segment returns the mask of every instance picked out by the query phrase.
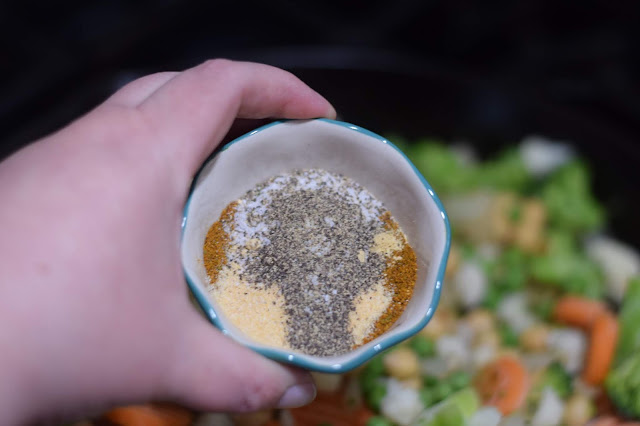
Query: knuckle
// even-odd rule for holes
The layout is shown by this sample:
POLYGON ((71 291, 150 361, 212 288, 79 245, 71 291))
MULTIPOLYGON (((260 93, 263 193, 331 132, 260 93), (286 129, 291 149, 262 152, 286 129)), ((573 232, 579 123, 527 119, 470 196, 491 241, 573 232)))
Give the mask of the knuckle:
POLYGON ((272 407, 276 405, 282 393, 282 391, 274 381, 262 376, 253 375, 245 381, 244 393, 239 407, 240 411, 247 412, 257 411, 268 407, 272 407))
POLYGON ((201 66, 201 67, 205 73, 219 74, 220 73, 227 73, 233 66, 233 61, 225 59, 215 58, 217 59, 210 59, 205 61, 201 66))

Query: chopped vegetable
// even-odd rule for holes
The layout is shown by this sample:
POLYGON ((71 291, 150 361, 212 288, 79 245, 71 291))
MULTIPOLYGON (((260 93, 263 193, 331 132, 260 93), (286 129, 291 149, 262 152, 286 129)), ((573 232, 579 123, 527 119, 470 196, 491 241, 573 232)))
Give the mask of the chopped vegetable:
POLYGON ((557 328, 549 331, 547 339, 547 345, 551 354, 559 361, 567 372, 571 374, 576 374, 582 369, 587 348, 587 340, 585 334, 580 330, 572 328, 557 328))
POLYGON ((616 318, 609 312, 604 312, 597 317, 593 323, 590 334, 590 341, 582 377, 585 382, 592 385, 600 385, 605 379, 613 361, 618 338, 618 323, 616 318))
POLYGON ((365 394, 371 389, 378 380, 384 373, 385 369, 383 360, 381 356, 376 356, 370 361, 366 365, 362 371, 359 376, 360 385, 362 389, 365 394))
POLYGON ((479 408, 479 401, 478 396, 472 388, 466 388, 451 395, 447 399, 432 407, 428 408, 419 415, 412 425, 417 426, 457 426, 455 425, 465 426, 466 422, 479 408))
POLYGON ((553 318, 562 324, 579 327, 586 330, 590 328, 599 315, 606 311, 606 307, 604 303, 582 297, 569 295, 562 298, 556 305, 553 314, 553 318))
POLYGON ((429 338, 422 335, 417 335, 411 340, 410 345, 419 357, 424 358, 431 357, 435 355, 435 344, 433 340, 429 338))
POLYGON ((562 419, 564 410, 564 403, 552 388, 548 387, 543 390, 542 395, 539 401, 538 407, 532 418, 531 423, 532 426, 555 426, 559 425, 562 419))
POLYGON ((550 285, 566 293, 581 295, 595 299, 601 298, 604 291, 601 273, 599 268, 583 254, 579 252, 577 245, 572 235, 566 232, 556 230, 549 233, 549 240, 546 252, 539 256, 534 256, 531 261, 531 276, 539 282, 550 285))
POLYGON ((525 293, 511 293, 501 301, 497 309, 497 316, 512 329, 518 334, 523 332, 535 324, 536 320, 531 314, 528 309, 525 293))
POLYGON ((388 379, 388 391, 380 404, 380 410, 383 415, 394 422, 402 426, 409 425, 424 408, 419 395, 417 391, 403 387, 400 383, 393 379, 388 379))
POLYGON ((508 149, 501 153, 494 159, 486 162, 482 164, 477 177, 481 185, 491 188, 502 190, 522 190, 530 184, 532 177, 529 173, 521 157, 517 151, 513 149, 508 149))
POLYGON ((106 413, 105 418, 108 420, 121 426, 189 426, 193 420, 194 416, 191 412, 183 408, 174 405, 166 404, 147 404, 149 405, 129 406, 116 408, 106 413))
POLYGON ((464 260, 461 263, 451 282, 456 292, 458 299, 465 308, 472 308, 481 304, 485 297, 488 284, 487 277, 483 268, 476 261, 464 260))
POLYGON ((561 168, 550 177, 541 192, 542 198, 547 208, 551 222, 560 228, 573 232, 580 232, 593 231, 602 225, 604 217, 603 209, 597 202, 591 193, 588 172, 585 164, 574 161, 561 168))
POLYGON ((615 364, 618 365, 635 353, 640 352, 640 277, 636 277, 631 279, 628 285, 624 301, 619 313, 618 318, 620 326, 619 337, 616 353, 615 364))
POLYGON ((465 166, 455 154, 448 148, 443 145, 429 141, 422 141, 409 148, 408 153, 413 162, 420 172, 429 178, 429 181, 436 191, 440 193, 456 192, 465 191, 472 188, 475 184, 475 170, 465 166))
POLYGON ((471 416, 468 421, 466 426, 498 426, 502 418, 501 414, 496 408, 492 407, 482 407, 471 416))
POLYGON ((597 263, 604 273, 607 290, 607 294, 617 302, 621 302, 625 293, 629 280, 634 276, 640 274, 640 254, 635 250, 623 243, 606 236, 598 236, 588 240, 586 244, 586 252, 590 259, 597 263))
POLYGON ((420 368, 417 355, 409 347, 403 346, 384 355, 383 360, 385 371, 394 378, 401 380, 419 376, 420 368))
POLYGON ((466 387, 470 384, 471 380, 470 376, 467 372, 463 371, 456 371, 448 376, 446 380, 454 391, 458 391, 466 387))
POLYGON ((515 411, 523 405, 530 385, 530 381, 525 367, 517 358, 510 356, 503 356, 484 367, 475 378, 474 385, 480 397, 485 404, 494 406, 500 410, 503 415, 507 415, 515 411))
POLYGON ((527 259, 524 253, 520 249, 512 248, 504 251, 495 262, 489 265, 489 273, 491 285, 505 291, 514 291, 521 290, 525 285, 527 278, 527 259))
POLYGON ((533 352, 539 352, 543 351, 547 349, 547 340, 549 331, 547 326, 539 324, 533 326, 528 329, 521 335, 519 340, 520 344, 525 350, 533 352))
POLYGON ((589 420, 592 419, 595 413, 595 405, 587 396, 580 394, 575 394, 567 400, 563 418, 567 426, 582 426, 588 423, 589 420))
POLYGON ((537 136, 528 136, 521 143, 519 151, 528 172, 538 178, 546 176, 569 161, 574 157, 573 151, 569 145, 562 143, 552 142, 544 138, 537 136))
POLYGON ((376 417, 372 417, 367 421, 366 426, 393 426, 392 422, 385 418, 386 417, 378 416, 374 416, 376 417))
POLYGON ((640 381, 640 353, 636 352, 628 357, 617 367, 610 372, 607 377, 605 383, 606 390, 609 397, 618 410, 625 415, 634 418, 640 418, 640 381))
POLYGON ((380 412, 381 408, 381 403, 387 394, 387 388, 386 384, 382 381, 376 381, 369 389, 365 390, 365 399, 368 406, 376 412, 380 412))
POLYGON ((517 347, 519 344, 519 336, 509 325, 505 323, 501 323, 498 329, 502 340, 503 345, 507 347, 517 347))
POLYGON ((543 372, 541 376, 537 379, 529 395, 529 399, 536 402, 541 396, 544 389, 548 388, 552 389, 560 398, 565 399, 569 397, 573 391, 572 376, 565 370, 561 364, 554 362, 549 365, 543 372))

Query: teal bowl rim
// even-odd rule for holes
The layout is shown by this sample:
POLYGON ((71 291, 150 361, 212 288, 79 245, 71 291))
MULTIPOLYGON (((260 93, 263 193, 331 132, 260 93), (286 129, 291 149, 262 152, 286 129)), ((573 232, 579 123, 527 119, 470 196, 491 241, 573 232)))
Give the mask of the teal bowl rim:
MULTIPOLYGON (((451 241, 451 230, 448 216, 441 201, 431 186, 405 154, 398 147, 382 136, 361 127, 346 122, 322 118, 308 120, 278 120, 260 127, 237 138, 224 145, 221 149, 215 151, 203 164, 194 177, 183 212, 183 218, 181 228, 181 243, 184 236, 190 204, 195 185, 203 168, 219 153, 257 133, 286 122, 305 121, 321 121, 367 135, 380 142, 390 146, 400 153, 418 177, 438 207, 445 226, 445 247, 438 268, 432 300, 424 316, 419 323, 405 331, 392 334, 386 337, 382 335, 378 343, 356 356, 343 363, 332 364, 302 357, 295 353, 290 353, 285 350, 261 347, 249 343, 243 344, 256 352, 272 360, 297 366, 307 370, 329 373, 342 373, 355 369, 380 353, 413 336, 426 326, 432 317, 439 303, 451 241)), ((203 294, 183 266, 183 272, 190 290, 208 320, 226 335, 230 334, 224 327, 216 313, 207 296, 203 294)))

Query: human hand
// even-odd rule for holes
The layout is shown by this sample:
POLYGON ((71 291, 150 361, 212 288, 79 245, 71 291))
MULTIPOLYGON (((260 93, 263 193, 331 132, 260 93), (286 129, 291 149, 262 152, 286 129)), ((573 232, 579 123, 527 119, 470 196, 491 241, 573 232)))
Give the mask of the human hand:
POLYGON ((287 72, 263 65, 215 60, 181 73, 157 73, 130 83, 85 116, 61 130, 29 146, 0 163, 0 370, 0 425, 45 418, 68 418, 102 410, 116 404, 144 402, 150 400, 171 400, 199 409, 217 411, 249 411, 265 407, 302 405, 314 397, 315 389, 308 373, 272 362, 231 341, 206 322, 189 302, 180 262, 179 243, 182 210, 194 172, 229 130, 236 118, 304 118, 336 116, 331 104, 287 72))

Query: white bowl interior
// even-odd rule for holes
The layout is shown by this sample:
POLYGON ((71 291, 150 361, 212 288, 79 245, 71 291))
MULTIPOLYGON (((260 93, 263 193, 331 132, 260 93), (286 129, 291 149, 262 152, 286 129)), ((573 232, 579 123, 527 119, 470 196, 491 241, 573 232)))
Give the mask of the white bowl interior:
MULTIPOLYGON (((208 229, 219 217, 224 208, 257 184, 277 174, 301 168, 321 168, 330 172, 341 173, 367 188, 391 213, 403 230, 418 259, 417 281, 413 297, 403 314, 390 331, 369 343, 347 354, 329 357, 315 357, 293 352, 298 357, 328 364, 341 364, 373 346, 390 334, 405 332, 413 328, 424 318, 432 300, 437 280, 438 269, 446 246, 446 228, 443 214, 426 187, 411 166, 395 148, 367 134, 334 123, 318 120, 279 123, 250 135, 221 152, 204 167, 197 180, 190 200, 182 246, 182 260, 185 271, 198 286, 198 290, 206 294, 207 279, 203 261, 203 245, 208 229)), ((223 316, 218 316, 224 331, 243 344, 249 343, 255 347, 264 347, 249 340, 223 316)), ((208 297, 215 311, 220 312, 215 301, 208 297)))

